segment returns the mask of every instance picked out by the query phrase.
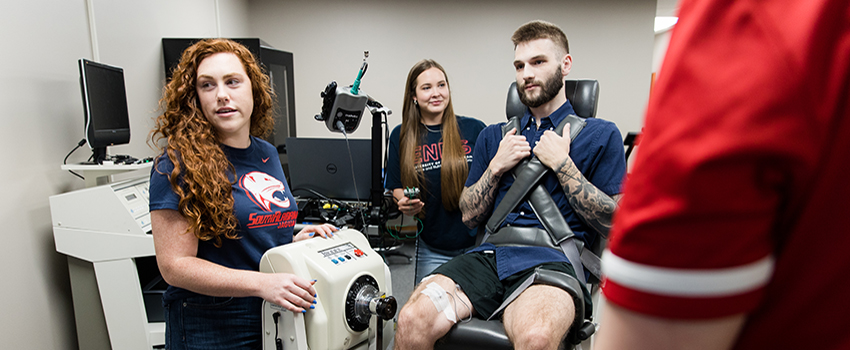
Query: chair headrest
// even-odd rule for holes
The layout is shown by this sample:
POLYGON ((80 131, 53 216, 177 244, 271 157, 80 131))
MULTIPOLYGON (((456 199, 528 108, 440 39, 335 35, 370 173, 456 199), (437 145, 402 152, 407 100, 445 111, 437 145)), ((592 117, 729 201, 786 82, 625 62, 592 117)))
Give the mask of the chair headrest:
MULTIPOLYGON (((592 118, 596 116, 598 102, 599 88, 598 80, 565 80, 565 87, 566 97, 571 103, 577 115, 583 118, 592 118)), ((507 97, 506 116, 509 119, 514 116, 523 116, 526 107, 520 100, 519 95, 516 89, 516 82, 512 82, 509 88, 507 97)))

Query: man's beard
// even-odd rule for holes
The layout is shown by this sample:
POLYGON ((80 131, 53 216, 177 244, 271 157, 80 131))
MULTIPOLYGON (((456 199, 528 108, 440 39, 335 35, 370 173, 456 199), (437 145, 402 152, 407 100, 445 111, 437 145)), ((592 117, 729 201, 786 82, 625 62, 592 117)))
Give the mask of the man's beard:
POLYGON ((559 66, 551 77, 542 84, 540 84, 536 81, 532 82, 537 84, 541 87, 540 94, 535 98, 531 98, 528 96, 529 92, 525 90, 525 85, 528 83, 517 84, 517 89, 522 103, 529 107, 534 108, 538 107, 552 100, 560 91, 564 84, 563 75, 559 66))

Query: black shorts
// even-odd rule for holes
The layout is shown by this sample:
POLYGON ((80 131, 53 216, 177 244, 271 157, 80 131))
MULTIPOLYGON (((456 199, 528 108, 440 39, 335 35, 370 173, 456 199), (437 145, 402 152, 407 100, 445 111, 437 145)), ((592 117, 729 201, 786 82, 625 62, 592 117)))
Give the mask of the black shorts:
MULTIPOLYGON (((575 277, 574 268, 567 262, 551 262, 532 267, 510 276, 504 280, 499 280, 496 265, 495 253, 489 252, 474 252, 458 256, 434 270, 431 274, 439 274, 447 276, 457 283, 470 300, 477 314, 486 320, 495 312, 507 297, 511 295, 534 271, 538 266, 543 269, 563 272, 575 277)), ((582 289, 585 301, 585 316, 589 317, 592 312, 592 303, 589 291, 583 284, 582 289)))

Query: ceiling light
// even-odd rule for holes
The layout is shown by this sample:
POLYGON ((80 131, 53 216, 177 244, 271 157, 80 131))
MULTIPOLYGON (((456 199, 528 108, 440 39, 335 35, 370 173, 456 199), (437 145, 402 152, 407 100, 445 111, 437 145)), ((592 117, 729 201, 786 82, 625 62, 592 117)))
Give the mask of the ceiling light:
POLYGON ((674 26, 678 22, 678 17, 666 16, 659 16, 655 18, 655 24, 654 26, 656 34, 661 33, 668 30, 674 26))

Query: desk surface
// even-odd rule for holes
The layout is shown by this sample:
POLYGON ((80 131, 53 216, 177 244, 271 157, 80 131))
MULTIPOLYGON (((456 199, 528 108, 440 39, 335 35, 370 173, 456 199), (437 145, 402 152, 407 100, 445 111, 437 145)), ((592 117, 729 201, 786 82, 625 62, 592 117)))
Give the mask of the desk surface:
POLYGON ((153 162, 146 162, 148 163, 136 164, 85 164, 81 163, 71 164, 63 164, 61 167, 62 170, 97 171, 129 171, 141 169, 150 168, 153 164, 153 162))
POLYGON ((92 187, 100 185, 104 185, 110 182, 109 176, 139 170, 150 169, 154 162, 147 162, 140 164, 63 164, 61 167, 62 170, 81 172, 86 182, 86 187, 92 187))

